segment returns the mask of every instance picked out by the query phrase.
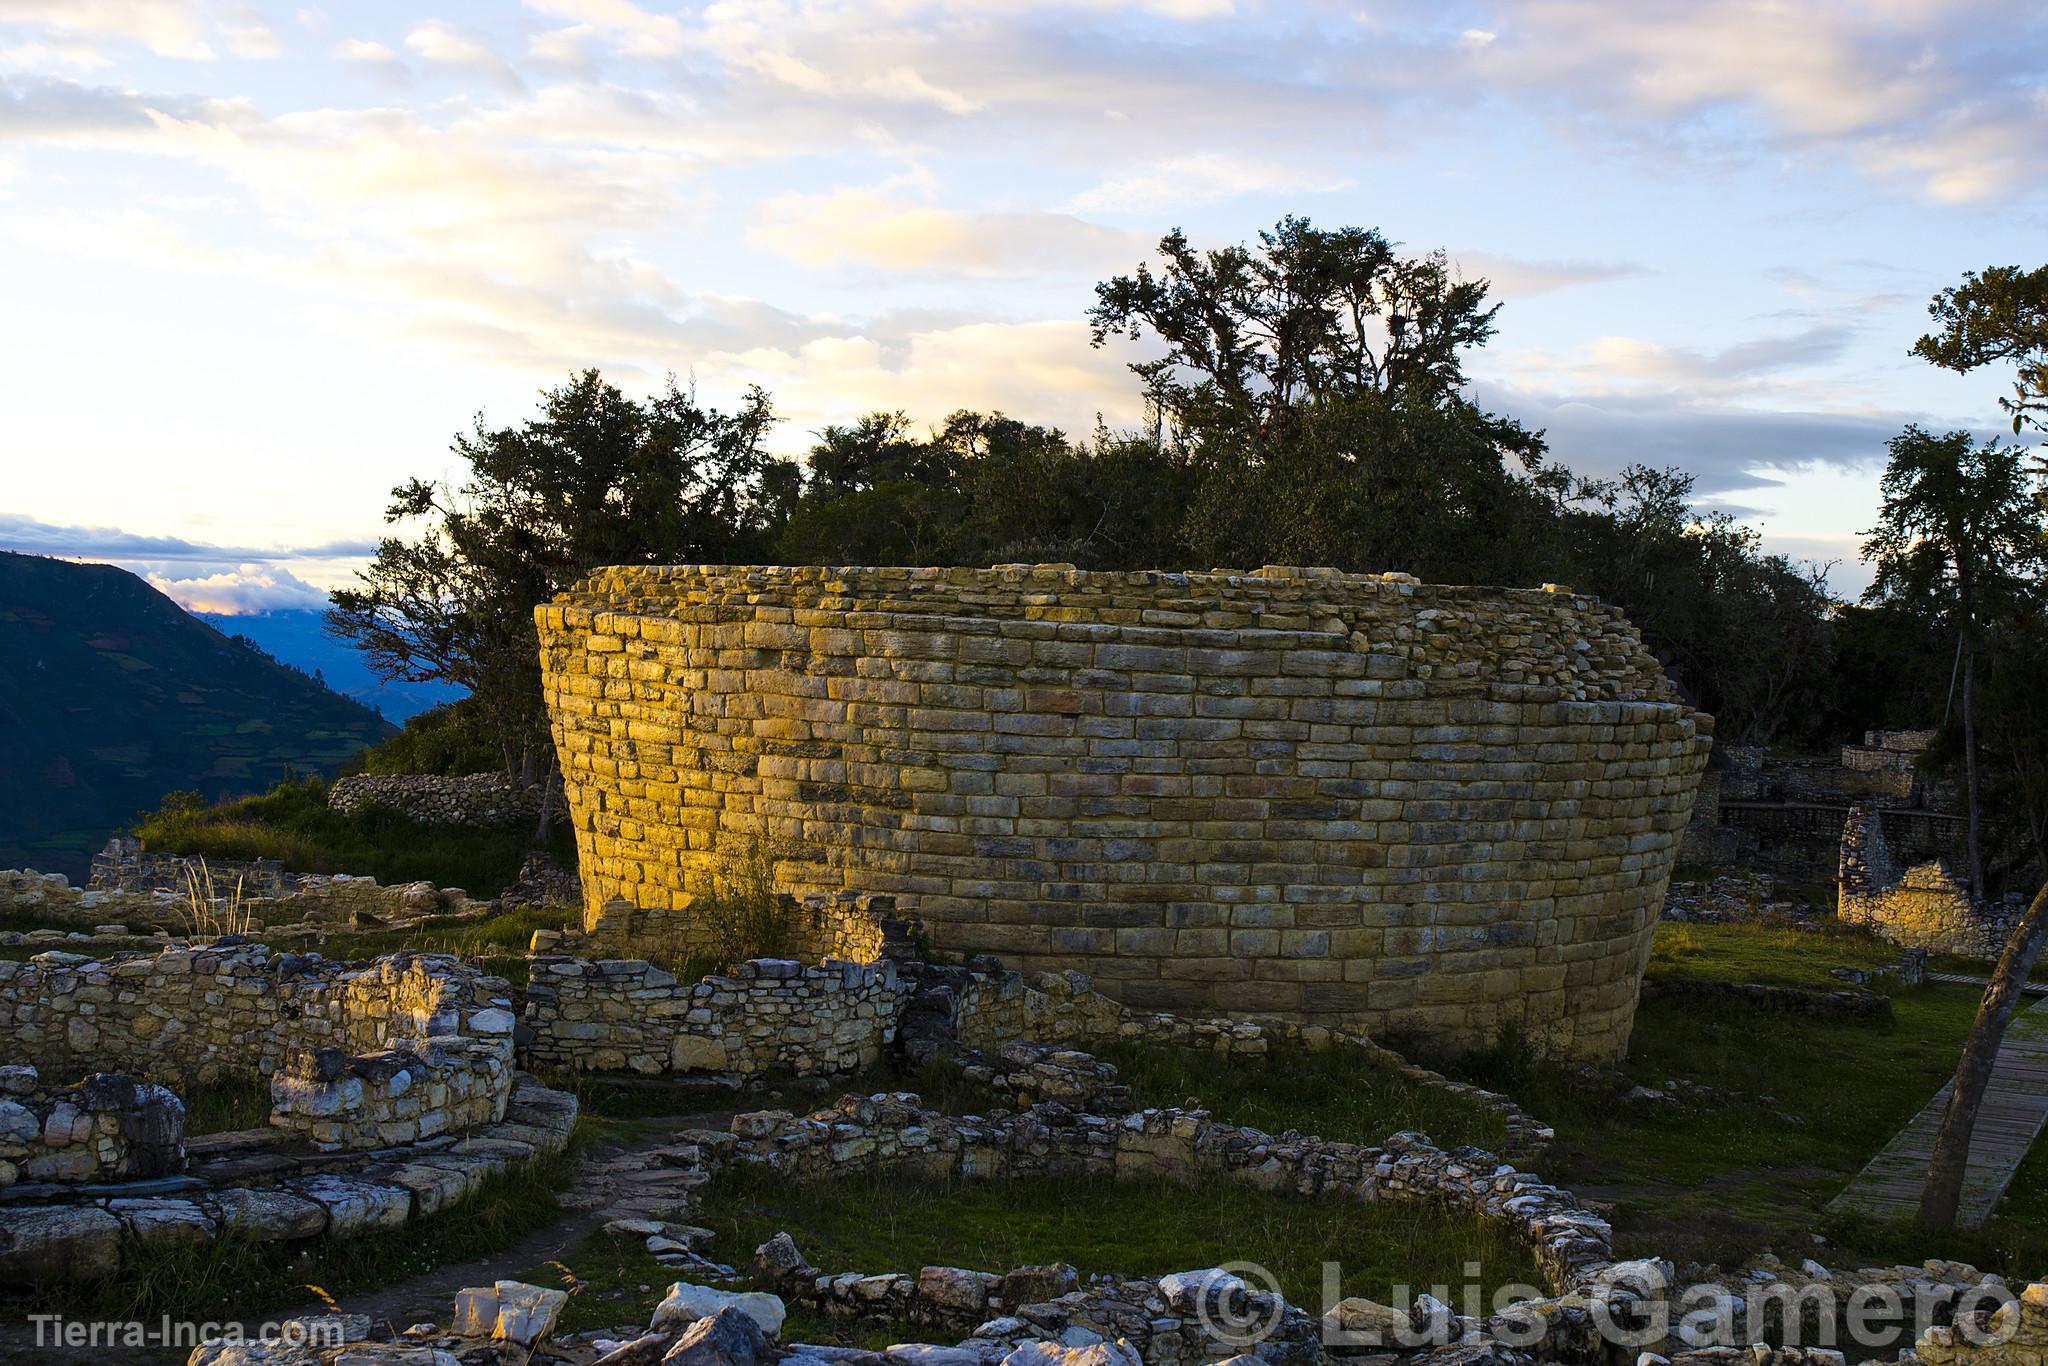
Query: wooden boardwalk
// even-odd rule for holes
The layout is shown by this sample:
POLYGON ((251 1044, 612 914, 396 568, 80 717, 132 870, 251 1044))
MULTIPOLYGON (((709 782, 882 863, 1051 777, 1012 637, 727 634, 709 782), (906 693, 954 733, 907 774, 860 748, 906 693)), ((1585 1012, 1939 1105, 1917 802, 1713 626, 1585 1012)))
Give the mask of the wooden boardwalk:
MULTIPOLYGON (((1959 1209, 1959 1224, 1976 1228, 1990 1218, 2027 1151, 2048 1122, 2048 999, 2016 1016, 2009 1027, 1975 1126, 1959 1209)), ((1915 1217, 1931 1156, 1935 1133, 1951 1090, 1946 1085, 1828 1207, 1862 1212, 1885 1220, 1915 1217)))

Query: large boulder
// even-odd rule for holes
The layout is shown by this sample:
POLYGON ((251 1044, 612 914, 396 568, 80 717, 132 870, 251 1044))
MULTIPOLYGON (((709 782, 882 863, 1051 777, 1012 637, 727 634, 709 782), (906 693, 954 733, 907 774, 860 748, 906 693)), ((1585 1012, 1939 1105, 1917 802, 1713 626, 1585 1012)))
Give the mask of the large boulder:
POLYGON ((759 1324, 739 1307, 729 1305, 691 1325, 663 1359, 663 1366, 756 1366, 769 1358, 769 1346, 759 1324))

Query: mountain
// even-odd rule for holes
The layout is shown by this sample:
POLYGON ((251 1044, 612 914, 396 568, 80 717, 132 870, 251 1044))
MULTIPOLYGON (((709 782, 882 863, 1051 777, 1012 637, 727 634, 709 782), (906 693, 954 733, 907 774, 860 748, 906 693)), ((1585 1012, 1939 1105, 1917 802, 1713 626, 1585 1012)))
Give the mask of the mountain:
POLYGON ((326 771, 393 730, 375 713, 194 618, 136 576, 114 567, 0 552, 0 867, 27 866, 83 877, 91 853, 112 833, 175 789, 196 789, 211 798, 263 790, 288 774, 326 771))
POLYGON ((246 615, 194 614, 229 636, 242 635, 280 661, 311 674, 317 671, 327 687, 376 711, 393 722, 401 722, 422 711, 464 695, 464 690, 449 684, 384 682, 371 670, 361 653, 353 646, 325 634, 322 612, 315 610, 282 610, 246 615))

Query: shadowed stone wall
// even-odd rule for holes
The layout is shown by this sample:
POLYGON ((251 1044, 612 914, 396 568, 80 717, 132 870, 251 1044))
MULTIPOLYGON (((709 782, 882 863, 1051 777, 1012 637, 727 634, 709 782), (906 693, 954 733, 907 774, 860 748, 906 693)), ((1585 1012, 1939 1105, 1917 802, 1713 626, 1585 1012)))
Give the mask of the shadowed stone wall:
POLYGON ((863 889, 901 895, 942 952, 994 952, 1028 970, 1080 967, 1117 1000, 1142 1008, 1266 1014, 1469 1046, 1514 1021, 1588 1056, 1625 1048, 1648 942, 1711 735, 1711 720, 1682 703, 1620 612, 1569 591, 1433 587, 1408 578, 1275 568, 1253 574, 1091 573, 1041 566, 973 570, 670 567, 602 570, 538 612, 546 687, 592 918, 616 898, 638 907, 687 908, 735 844, 761 839, 776 851, 779 883, 796 892, 863 889))

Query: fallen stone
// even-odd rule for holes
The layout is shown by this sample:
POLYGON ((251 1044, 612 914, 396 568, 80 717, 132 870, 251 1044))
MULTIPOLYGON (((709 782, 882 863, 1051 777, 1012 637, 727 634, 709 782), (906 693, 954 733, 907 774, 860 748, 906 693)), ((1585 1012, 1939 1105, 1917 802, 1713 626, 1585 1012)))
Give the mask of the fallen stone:
POLYGON ((654 1366, 662 1360, 675 1340, 671 1333, 648 1333, 621 1344, 597 1359, 591 1366, 654 1366))
POLYGON ((681 1336, 663 1359, 663 1366, 754 1366, 767 1358, 769 1349, 760 1325, 742 1309, 729 1305, 709 1316, 698 1319, 681 1336))
POLYGON ((455 1296, 452 1332, 457 1336, 482 1337, 530 1348, 550 1333, 568 1299, 568 1292, 502 1279, 490 1287, 466 1288, 455 1296))
POLYGON ((670 1286, 664 1299, 654 1310, 649 1327, 652 1332, 673 1331, 710 1317, 728 1308, 735 1308, 748 1316, 770 1337, 778 1336, 786 1315, 784 1303, 777 1295, 759 1292, 730 1292, 678 1281, 670 1286))

